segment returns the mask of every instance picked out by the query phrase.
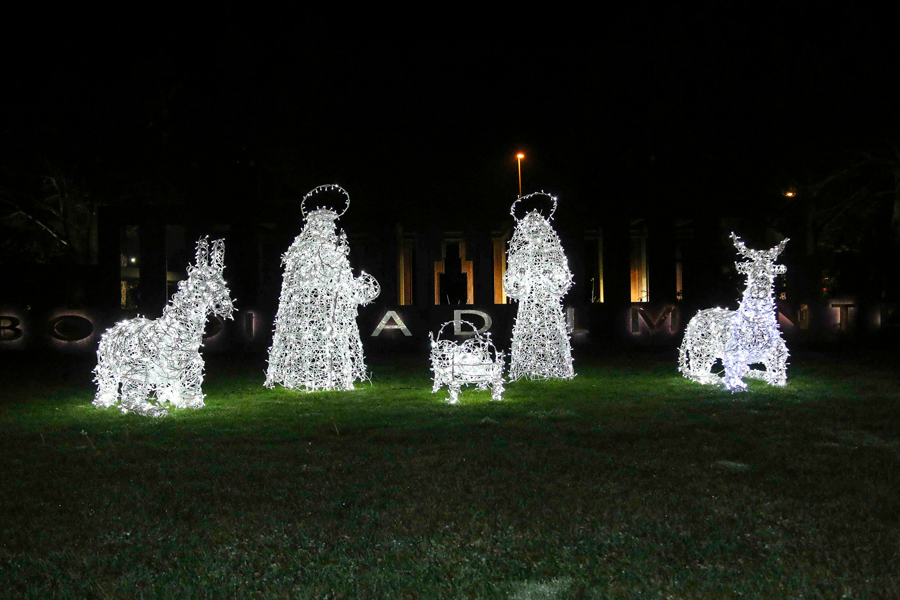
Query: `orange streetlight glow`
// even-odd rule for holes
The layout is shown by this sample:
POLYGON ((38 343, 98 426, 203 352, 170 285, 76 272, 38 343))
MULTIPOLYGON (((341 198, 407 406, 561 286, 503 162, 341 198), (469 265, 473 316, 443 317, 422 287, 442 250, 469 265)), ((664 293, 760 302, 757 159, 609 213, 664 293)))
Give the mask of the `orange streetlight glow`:
POLYGON ((516 156, 518 163, 518 168, 519 190, 519 198, 522 194, 521 175, 521 161, 525 156, 525 154, 520 152, 516 156))

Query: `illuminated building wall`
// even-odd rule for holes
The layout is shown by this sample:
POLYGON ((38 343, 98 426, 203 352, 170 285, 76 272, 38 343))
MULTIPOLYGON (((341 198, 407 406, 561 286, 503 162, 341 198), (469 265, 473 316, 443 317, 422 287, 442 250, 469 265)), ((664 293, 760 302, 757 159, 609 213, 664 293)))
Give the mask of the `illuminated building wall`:
POLYGON ((640 303, 650 301, 648 268, 647 259, 647 234, 645 226, 641 225, 632 228, 630 235, 629 255, 630 259, 630 301, 640 303))
MULTIPOLYGON (((207 214, 182 214, 161 209, 151 217, 120 207, 105 207, 100 216, 100 264, 99 296, 105 299, 99 314, 113 313, 130 316, 160 312, 170 283, 183 276, 174 265, 186 263, 177 248, 204 234, 229 240, 229 282, 239 310, 253 308, 266 323, 273 318, 277 310, 281 281, 280 257, 302 224, 288 203, 277 210, 265 207, 234 215, 217 214, 212 222, 207 214), (127 291, 123 308, 123 283, 134 288, 127 291)), ((405 215, 386 215, 383 220, 361 219, 344 223, 351 251, 350 261, 356 271, 365 270, 382 283, 382 292, 371 311, 397 307, 413 307, 426 319, 434 310, 449 304, 479 308, 511 304, 502 287, 512 222, 500 220, 458 229, 442 228, 440 218, 433 222, 413 221, 405 215), (463 286, 450 299, 442 286, 463 286)), ((697 278, 698 253, 692 253, 693 241, 681 231, 691 228, 690 220, 665 216, 637 218, 598 214, 594 219, 575 219, 557 224, 575 281, 564 306, 577 308, 580 319, 587 319, 581 307, 590 306, 608 316, 609 327, 623 329, 633 336, 630 306, 651 303, 636 322, 643 323, 664 312, 664 305, 680 302, 679 294, 688 294, 692 301, 703 301, 703 281, 697 278)))
MULTIPOLYGON (((204 335, 204 352, 263 352, 270 345, 283 274, 279 259, 301 226, 299 214, 263 209, 231 215, 184 214, 159 208, 150 219, 140 211, 119 207, 102 207, 98 219, 100 262, 93 270, 36 274, 34 268, 17 275, 16 265, 5 266, 4 310, 0 312, 0 352, 41 348, 77 350, 90 345, 88 329, 98 332, 124 318, 161 313, 168 286, 189 261, 192 242, 203 235, 226 238, 229 245, 228 281, 238 313, 224 325, 211 317, 204 335), (69 304, 64 293, 77 280, 87 281, 88 301, 69 304), (122 309, 122 281, 135 286, 127 308, 122 309), (159 307, 143 291, 148 288, 158 290, 159 307), (82 307, 87 312, 75 314, 70 310, 82 307)), ((728 231, 739 226, 715 216, 633 218, 600 214, 595 218, 557 222, 575 282, 563 305, 571 325, 573 347, 581 344, 602 345, 608 342, 678 344, 688 321, 699 310, 713 306, 734 308, 736 283, 728 231), (647 290, 650 302, 632 302, 632 279, 647 290), (638 265, 633 269, 635 228, 643 239, 638 265)), ((388 215, 384 221, 362 219, 345 223, 354 271, 370 272, 383 286, 381 297, 360 310, 359 323, 363 344, 383 348, 405 343, 412 352, 431 327, 453 318, 455 310, 479 310, 494 319, 491 331, 498 347, 507 349, 515 307, 501 291, 511 223, 496 220, 470 229, 441 229, 439 225, 416 223, 388 215), (454 243, 463 243, 466 265, 466 305, 435 305, 437 271, 454 243), (384 328, 372 335, 385 317, 384 328), (469 275, 473 303, 469 305, 469 275)), ((790 249, 783 260, 792 270, 776 284, 787 284, 788 296, 782 299, 783 286, 778 288, 778 320, 786 337, 839 342, 861 332, 900 338, 900 306, 881 303, 858 304, 851 296, 821 302, 806 298, 801 303, 790 295, 790 281, 797 282, 797 250, 790 249)), ((481 317, 467 313, 462 318, 481 324, 481 317)), ((748 239, 760 239, 764 233, 757 229, 748 239)))

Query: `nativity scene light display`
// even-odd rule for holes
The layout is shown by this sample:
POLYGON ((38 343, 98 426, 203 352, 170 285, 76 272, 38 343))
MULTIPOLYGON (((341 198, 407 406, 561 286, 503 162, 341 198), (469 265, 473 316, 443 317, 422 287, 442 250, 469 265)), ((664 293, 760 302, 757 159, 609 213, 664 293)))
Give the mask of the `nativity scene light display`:
MULTIPOLYGON (((350 264, 347 236, 335 223, 349 208, 349 195, 339 185, 320 185, 305 195, 300 206, 304 227, 282 257, 284 275, 264 385, 308 392, 354 389, 354 382, 368 380, 357 318, 358 306, 372 302, 381 293, 377 280, 366 272, 354 277, 350 264), (326 206, 306 211, 306 201, 322 193, 342 198, 344 205, 342 212, 326 206)), ((168 415, 168 408, 203 408, 202 388, 204 364, 200 351, 205 323, 211 314, 229 320, 235 310, 224 277, 224 240, 198 240, 195 260, 160 318, 151 320, 141 317, 123 321, 106 331, 100 341, 95 377, 97 392, 93 404, 98 407, 118 407, 122 412, 157 417, 168 415)), ((574 283, 565 254, 552 222, 558 199, 544 191, 517 198, 510 210, 516 225, 508 249, 508 267, 502 283, 508 296, 519 302, 511 339, 509 380, 571 379, 575 375, 562 299, 574 283), (547 198, 552 205, 546 217, 534 208, 519 219, 515 212, 520 201, 547 198)), ((736 263, 738 272, 746 276, 746 286, 737 311, 717 308, 702 310, 689 321, 679 353, 679 370, 685 377, 702 384, 722 384, 730 391, 746 389, 744 377, 757 378, 776 386, 785 386, 788 351, 778 326, 773 281, 787 269, 775 262, 787 244, 787 238, 768 250, 752 250, 733 232, 730 238, 743 261, 736 263), (717 359, 725 367, 720 375, 712 371, 717 359)), ((433 394, 446 385, 450 402, 455 404, 464 385, 491 392, 492 400, 502 400, 506 354, 494 346, 489 334, 458 318, 442 325, 434 337, 430 331, 433 394), (440 338, 448 324, 466 325, 472 330, 461 342, 440 338)))

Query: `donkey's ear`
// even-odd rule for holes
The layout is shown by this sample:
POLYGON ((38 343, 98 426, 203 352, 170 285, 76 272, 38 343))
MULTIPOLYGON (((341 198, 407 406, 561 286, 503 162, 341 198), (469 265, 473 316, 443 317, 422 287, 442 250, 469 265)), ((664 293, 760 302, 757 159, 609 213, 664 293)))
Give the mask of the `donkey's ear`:
POLYGON ((224 239, 219 239, 213 241, 210 253, 210 265, 217 270, 221 270, 224 265, 224 239))
POLYGON ((754 258, 752 250, 748 249, 743 241, 732 231, 731 236, 730 236, 732 240, 735 247, 740 255, 747 258, 752 259, 754 258))
POLYGON ((195 266, 199 267, 208 264, 209 256, 209 248, 208 235, 198 240, 196 245, 195 266))

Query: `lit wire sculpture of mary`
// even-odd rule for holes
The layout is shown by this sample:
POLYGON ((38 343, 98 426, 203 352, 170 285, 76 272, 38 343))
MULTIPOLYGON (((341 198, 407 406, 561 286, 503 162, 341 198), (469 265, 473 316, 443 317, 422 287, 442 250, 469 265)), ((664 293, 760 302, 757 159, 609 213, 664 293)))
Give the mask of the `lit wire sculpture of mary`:
POLYGON ((568 379, 574 377, 570 342, 562 303, 562 299, 572 285, 572 274, 558 236, 550 222, 557 206, 557 199, 543 191, 518 198, 513 204, 510 211, 516 223, 507 253, 507 270, 502 283, 507 295, 518 301, 519 307, 513 330, 511 349, 510 381, 525 377, 532 379, 568 379), (537 210, 531 210, 521 219, 516 218, 516 203, 536 196, 545 196, 552 201, 552 209, 546 218, 537 210))
POLYGON ((310 392, 322 390, 352 390, 354 381, 368 379, 357 320, 358 305, 366 305, 380 294, 380 286, 373 276, 364 273, 354 278, 349 263, 349 247, 345 233, 337 230, 336 221, 349 208, 349 195, 336 184, 316 187, 304 197, 301 210, 305 220, 304 228, 283 256, 284 275, 272 346, 269 351, 267 375, 264 385, 272 389, 277 383, 289 389, 299 389, 310 392), (308 214, 302 209, 306 201, 316 193, 334 191, 343 194, 347 206, 340 214, 329 208, 317 208, 308 214))

